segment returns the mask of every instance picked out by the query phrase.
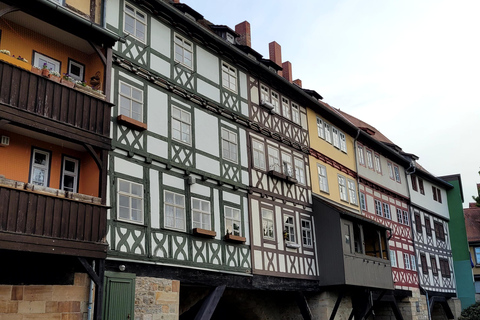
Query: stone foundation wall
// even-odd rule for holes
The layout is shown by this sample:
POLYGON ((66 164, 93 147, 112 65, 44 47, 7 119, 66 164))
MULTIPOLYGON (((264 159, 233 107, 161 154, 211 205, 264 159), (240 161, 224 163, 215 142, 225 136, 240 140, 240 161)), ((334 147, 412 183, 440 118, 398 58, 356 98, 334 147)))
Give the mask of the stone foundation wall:
POLYGON ((83 320, 87 319, 88 296, 90 280, 87 274, 81 273, 76 273, 74 279, 74 285, 0 285, 0 320, 83 320))
POLYGON ((175 320, 179 318, 180 285, 179 281, 173 280, 145 277, 137 277, 135 285, 135 320, 175 320))
MULTIPOLYGON (((334 291, 328 291, 326 292, 311 294, 307 298, 313 318, 314 319, 329 319, 331 315, 337 299, 338 297, 338 293, 334 291)), ((347 295, 343 297, 339 307, 335 316, 335 320, 348 320, 352 309, 352 305, 351 298, 347 295)))

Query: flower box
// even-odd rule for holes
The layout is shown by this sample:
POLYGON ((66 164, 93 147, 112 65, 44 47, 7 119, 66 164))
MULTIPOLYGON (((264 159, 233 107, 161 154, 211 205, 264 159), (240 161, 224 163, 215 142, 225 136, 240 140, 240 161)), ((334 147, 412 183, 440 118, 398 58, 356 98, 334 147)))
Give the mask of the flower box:
POLYGON ((31 72, 40 76, 42 75, 42 69, 36 67, 32 65, 31 68, 31 72))
POLYGON ((117 117, 117 121, 118 123, 135 130, 139 131, 143 131, 147 129, 147 124, 144 123, 136 120, 124 115, 120 115, 117 117))
POLYGON ((59 83, 61 81, 61 77, 60 76, 56 76, 50 73, 48 76, 51 80, 59 83))
POLYGON ((61 77, 60 83, 68 87, 73 88, 75 85, 76 84, 72 81, 62 78, 61 77))
POLYGON ((9 55, 0 53, 0 60, 2 60, 6 62, 19 67, 26 70, 31 70, 31 64, 27 62, 25 62, 9 55))
POLYGON ((42 71, 41 72, 42 76, 47 77, 49 76, 50 71, 48 69, 44 68, 40 70, 42 71))
POLYGON ((224 239, 231 242, 241 243, 245 243, 246 242, 246 238, 241 236, 237 236, 232 234, 228 234, 226 235, 225 235, 224 239))
POLYGON ((210 237, 212 238, 216 236, 216 232, 215 231, 198 228, 194 228, 193 230, 193 234, 205 237, 210 237))

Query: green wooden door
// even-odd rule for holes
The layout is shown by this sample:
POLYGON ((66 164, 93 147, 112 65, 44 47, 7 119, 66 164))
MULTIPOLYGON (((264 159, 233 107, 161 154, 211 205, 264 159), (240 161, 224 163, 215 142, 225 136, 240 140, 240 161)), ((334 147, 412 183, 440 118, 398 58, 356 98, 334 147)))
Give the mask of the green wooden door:
POLYGON ((105 274, 105 281, 104 315, 103 320, 133 320, 134 318, 135 279, 135 274, 112 272, 107 271, 105 274))

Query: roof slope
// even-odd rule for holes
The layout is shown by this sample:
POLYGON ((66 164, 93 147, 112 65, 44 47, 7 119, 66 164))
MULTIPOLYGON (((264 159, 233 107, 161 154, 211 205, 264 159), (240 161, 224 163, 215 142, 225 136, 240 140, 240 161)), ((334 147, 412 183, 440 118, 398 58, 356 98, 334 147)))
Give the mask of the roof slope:
POLYGON ((472 206, 464 209, 465 223, 468 242, 480 242, 480 207, 472 206))

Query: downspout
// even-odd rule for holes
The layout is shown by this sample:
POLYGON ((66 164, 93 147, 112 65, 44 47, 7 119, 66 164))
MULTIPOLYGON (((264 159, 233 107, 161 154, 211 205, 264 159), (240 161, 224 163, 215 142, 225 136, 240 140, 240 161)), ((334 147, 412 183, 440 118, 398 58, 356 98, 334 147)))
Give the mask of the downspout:
POLYGON ((358 165, 357 152, 357 140, 360 134, 361 129, 357 129, 357 133, 355 138, 354 139, 354 152, 355 166, 355 170, 357 174, 357 197, 359 204, 359 214, 362 215, 360 192, 359 183, 358 165))
POLYGON ((431 319, 430 304, 428 296, 428 294, 427 290, 426 290, 421 286, 419 286, 421 290, 423 290, 425 292, 427 308, 428 320, 432 320, 431 319))
MULTIPOLYGON (((95 286, 94 282, 91 278, 90 282, 89 295, 88 301, 87 320, 92 320, 93 302, 93 297, 95 286)), ((95 270, 95 260, 93 260, 92 265, 93 270, 95 270)))

